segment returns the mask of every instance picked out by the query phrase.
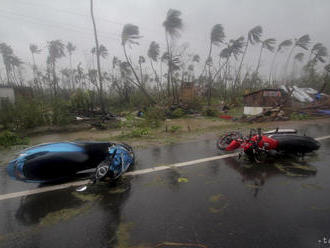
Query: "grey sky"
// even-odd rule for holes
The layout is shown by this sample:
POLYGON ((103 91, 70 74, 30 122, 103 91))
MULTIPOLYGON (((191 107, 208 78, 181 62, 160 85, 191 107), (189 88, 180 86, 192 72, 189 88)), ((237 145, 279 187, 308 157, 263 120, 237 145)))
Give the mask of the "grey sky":
MULTIPOLYGON (((279 0, 275 1, 267 0, 179 0, 95 0, 95 12, 100 42, 108 48, 111 57, 103 65, 109 65, 113 55, 123 57, 120 41, 120 34, 124 24, 131 23, 138 25, 142 36, 140 46, 133 49, 133 55, 145 55, 149 44, 153 39, 161 44, 161 48, 165 49, 164 31, 162 24, 169 8, 181 10, 184 23, 184 29, 178 43, 189 42, 191 52, 199 54, 204 61, 209 45, 209 34, 213 24, 222 23, 225 29, 226 39, 236 38, 247 33, 249 29, 260 24, 264 30, 263 38, 275 38, 279 41, 290 38, 298 37, 304 34, 309 34, 314 42, 321 42, 329 48, 330 42, 329 24, 330 20, 330 0, 279 0)), ((0 0, 0 42, 6 42, 14 48, 15 53, 27 63, 31 61, 28 47, 31 42, 46 47, 46 41, 59 38, 65 42, 71 41, 78 47, 74 59, 75 64, 80 61, 87 65, 91 63, 89 51, 94 45, 89 8, 90 0, 0 0)), ((255 68, 258 48, 256 47, 249 52, 246 63, 255 68)), ((266 73, 269 66, 270 55, 266 52, 263 60, 261 71, 266 73)), ((42 55, 37 57, 38 64, 44 64, 46 56, 42 55)), ((67 64, 68 60, 64 58, 61 63, 62 67, 67 64)), ((284 60, 283 55, 279 61, 284 60)))

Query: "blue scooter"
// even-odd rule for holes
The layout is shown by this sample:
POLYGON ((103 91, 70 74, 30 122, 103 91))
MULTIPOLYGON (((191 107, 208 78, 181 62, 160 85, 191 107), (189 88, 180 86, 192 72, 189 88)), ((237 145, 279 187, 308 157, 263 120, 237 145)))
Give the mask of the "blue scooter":
POLYGON ((108 176, 113 180, 121 176, 128 168, 134 164, 135 160, 135 155, 131 146, 125 144, 106 142, 59 142, 57 143, 51 143, 43 144, 31 147, 22 151, 17 158, 11 161, 7 167, 7 171, 10 176, 15 179, 27 182, 46 183, 53 182, 65 179, 70 179, 76 177, 79 172, 95 168, 97 169, 93 178, 94 182, 108 176))

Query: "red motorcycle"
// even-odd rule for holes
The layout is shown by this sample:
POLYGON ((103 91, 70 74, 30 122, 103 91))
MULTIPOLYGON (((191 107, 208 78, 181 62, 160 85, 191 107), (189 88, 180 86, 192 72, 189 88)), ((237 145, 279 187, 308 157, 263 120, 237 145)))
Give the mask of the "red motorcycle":
POLYGON ((231 132, 224 135, 220 137, 217 141, 217 146, 219 150, 228 151, 233 151, 237 149, 241 148, 242 150, 239 156, 243 153, 246 154, 249 159, 254 162, 260 163, 265 161, 270 154, 277 153, 292 154, 299 155, 303 157, 306 153, 310 153, 314 151, 319 149, 320 143, 311 137, 306 136, 296 135, 297 131, 293 129, 278 129, 263 133, 261 133, 261 128, 256 132, 252 129, 248 137, 244 136, 239 132, 231 132))

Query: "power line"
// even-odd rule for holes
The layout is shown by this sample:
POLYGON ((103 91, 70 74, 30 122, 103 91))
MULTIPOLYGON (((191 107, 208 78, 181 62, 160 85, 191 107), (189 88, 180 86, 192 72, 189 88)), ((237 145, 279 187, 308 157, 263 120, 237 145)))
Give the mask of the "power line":
MULTIPOLYGON (((52 26, 56 28, 67 29, 71 31, 79 32, 81 34, 85 34, 87 33, 81 33, 82 29, 84 32, 86 31, 91 32, 91 36, 92 34, 92 30, 88 28, 71 25, 66 23, 67 24, 62 24, 54 22, 53 23, 45 22, 45 20, 38 18, 33 17, 20 14, 9 11, 8 10, 0 9, 0 13, 1 12, 7 15, 12 15, 16 16, 20 18, 30 19, 29 22, 33 22, 34 24, 52 26)), ((120 35, 121 34, 110 34, 102 31, 98 31, 98 34, 103 37, 121 42, 120 35)), ((160 44, 165 51, 166 47, 164 44, 160 43, 160 44)), ((151 42, 151 40, 145 39, 143 40, 151 42)))
MULTIPOLYGON (((34 6, 40 7, 42 6, 47 7, 52 9, 52 11, 55 10, 56 12, 60 12, 78 16, 89 18, 89 15, 78 13, 62 9, 51 7, 49 5, 45 4, 38 3, 38 4, 26 2, 18 0, 16 0, 17 3, 34 6)), ((105 18, 100 17, 96 17, 97 20, 100 20, 117 25, 123 26, 128 23, 124 23, 116 21, 115 21, 105 18)), ((147 30, 154 33, 154 32, 159 31, 154 28, 147 27, 143 27, 143 30, 147 30)), ((197 36, 192 37, 191 35, 190 39, 194 40, 198 40, 203 43, 205 43, 205 40, 199 39, 195 37, 197 36)), ((166 44, 164 43, 159 43, 163 46, 166 47, 166 44)), ((150 40, 149 40, 150 42, 152 41, 150 40)))

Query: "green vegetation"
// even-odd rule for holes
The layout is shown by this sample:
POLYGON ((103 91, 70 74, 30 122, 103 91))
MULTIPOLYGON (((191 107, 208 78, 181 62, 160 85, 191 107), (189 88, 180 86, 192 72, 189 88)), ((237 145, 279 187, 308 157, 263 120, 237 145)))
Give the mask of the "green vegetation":
POLYGON ((175 126, 171 126, 169 129, 169 132, 174 133, 183 128, 181 127, 183 126, 179 126, 173 125, 175 126))
POLYGON ((28 144, 28 139, 26 138, 22 138, 20 137, 16 134, 12 132, 8 131, 3 131, 5 132, 0 133, 0 146, 7 147, 15 145, 24 145, 28 144))
POLYGON ((304 113, 299 113, 295 112, 291 114, 290 117, 291 120, 305 120, 310 118, 308 114, 304 113))
POLYGON ((185 114, 183 109, 179 108, 175 109, 171 114, 171 117, 174 118, 179 118, 184 116, 185 114))

